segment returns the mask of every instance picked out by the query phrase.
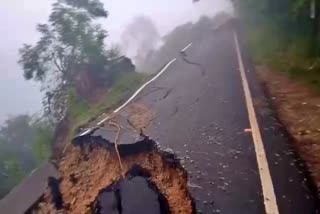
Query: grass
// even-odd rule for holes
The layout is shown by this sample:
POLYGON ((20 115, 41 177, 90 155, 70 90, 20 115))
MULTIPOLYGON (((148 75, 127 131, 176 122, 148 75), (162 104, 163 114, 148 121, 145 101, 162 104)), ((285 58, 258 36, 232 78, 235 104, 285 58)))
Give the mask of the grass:
POLYGON ((71 96, 69 108, 69 113, 71 120, 70 129, 66 138, 66 142, 70 142, 72 138, 76 133, 79 128, 84 126, 88 124, 94 118, 95 118, 101 114, 109 111, 114 108, 122 101, 129 96, 147 79, 147 75, 135 72, 124 74, 118 77, 113 84, 105 93, 102 97, 98 103, 90 104, 82 100, 77 99, 71 91, 71 96))
POLYGON ((320 93, 320 61, 310 56, 310 40, 304 35, 297 36, 293 37, 273 23, 266 23, 264 24, 247 26, 247 43, 255 64, 260 64, 267 65, 275 70, 287 73, 289 77, 303 82, 320 93))

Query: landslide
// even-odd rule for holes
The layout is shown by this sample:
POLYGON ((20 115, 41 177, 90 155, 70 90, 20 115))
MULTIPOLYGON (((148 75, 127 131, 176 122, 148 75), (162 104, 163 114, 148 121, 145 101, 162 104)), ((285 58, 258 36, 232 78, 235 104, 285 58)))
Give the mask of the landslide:
POLYGON ((127 176, 130 171, 137 166, 145 171, 148 175, 147 180, 158 190, 159 194, 164 197, 169 208, 166 213, 182 213, 186 214, 190 213, 194 213, 194 203, 188 191, 187 180, 187 173, 181 166, 178 160, 174 154, 167 151, 162 151, 154 141, 145 136, 141 136, 139 140, 132 144, 118 145, 118 149, 119 153, 116 152, 114 144, 100 137, 85 136, 73 142, 58 165, 58 169, 61 174, 61 179, 54 182, 49 182, 48 190, 43 197, 32 209, 29 213, 97 213, 95 208, 97 203, 98 197, 101 192, 109 187, 113 186, 127 176), (117 153, 121 158, 122 169, 117 155, 117 153))

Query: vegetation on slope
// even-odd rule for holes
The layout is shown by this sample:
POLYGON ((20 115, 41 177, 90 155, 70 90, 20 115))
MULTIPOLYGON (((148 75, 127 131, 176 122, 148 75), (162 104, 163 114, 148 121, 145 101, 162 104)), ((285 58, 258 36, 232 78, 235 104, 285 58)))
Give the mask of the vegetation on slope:
POLYGON ((56 0, 52 5, 52 9, 47 23, 37 25, 37 30, 41 36, 38 42, 33 45, 25 44, 20 50, 20 58, 19 63, 23 69, 25 79, 40 82, 44 93, 43 104, 43 109, 40 115, 35 116, 21 115, 11 118, 0 128, 0 198, 6 194, 36 167, 45 162, 54 154, 61 152, 66 140, 70 140, 79 127, 87 123, 93 118, 115 105, 137 88, 146 77, 136 72, 135 68, 130 59, 122 55, 116 47, 106 45, 107 31, 94 21, 99 18, 106 18, 108 14, 100 0, 56 0))
POLYGON ((241 17, 250 50, 256 64, 266 64, 276 69, 287 73, 292 77, 301 80, 320 91, 320 80, 319 47, 320 43, 319 38, 319 16, 320 10, 318 1, 296 0, 292 1, 286 0, 282 1, 268 0, 258 1, 248 0, 236 1, 235 5, 241 17))
POLYGON ((53 133, 53 128, 47 121, 41 120, 40 121, 27 115, 20 115, 8 119, 0 129, 0 172, 1 170, 0 179, 0 199, 6 194, 25 176, 32 170, 44 161, 50 156, 50 144, 53 133))

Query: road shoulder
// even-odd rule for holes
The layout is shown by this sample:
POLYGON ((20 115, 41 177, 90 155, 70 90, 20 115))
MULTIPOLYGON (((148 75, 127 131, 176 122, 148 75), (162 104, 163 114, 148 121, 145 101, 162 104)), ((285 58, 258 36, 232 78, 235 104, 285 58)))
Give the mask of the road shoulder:
POLYGON ((304 161, 305 161, 308 169, 319 191, 320 185, 320 108, 320 96, 309 88, 296 80, 290 78, 286 74, 274 71, 264 66, 258 66, 257 71, 259 79, 267 90, 271 97, 272 103, 276 110, 280 120, 286 127, 288 131, 293 138, 295 145, 304 161))
POLYGON ((303 161, 300 157, 301 156, 296 148, 290 135, 287 131, 281 120, 279 120, 277 112, 274 107, 272 99, 259 80, 256 68, 253 62, 246 46, 243 41, 243 34, 240 30, 240 44, 243 57, 246 76, 247 76, 260 128, 273 182, 278 205, 280 213, 301 213, 301 209, 306 213, 316 213, 317 206, 317 195, 312 181, 303 161))

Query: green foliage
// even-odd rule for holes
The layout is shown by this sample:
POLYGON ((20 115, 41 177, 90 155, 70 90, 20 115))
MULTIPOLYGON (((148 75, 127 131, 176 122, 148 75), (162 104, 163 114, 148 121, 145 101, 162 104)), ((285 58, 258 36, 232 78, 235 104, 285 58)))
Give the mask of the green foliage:
MULTIPOLYGON (((141 83, 143 79, 144 81, 145 77, 143 74, 135 72, 130 72, 132 73, 124 74, 118 77, 110 89, 110 91, 111 95, 115 95, 118 94, 121 96, 122 96, 127 93, 130 92, 141 84, 141 83)), ((110 98, 110 93, 109 96, 110 98)))
POLYGON ((48 72, 60 72, 61 78, 67 81, 71 81, 72 76, 78 67, 104 56, 104 46, 103 41, 106 36, 106 32, 102 29, 100 25, 91 23, 94 19, 107 16, 107 12, 103 8, 103 4, 95 0, 77 1, 65 0, 54 3, 49 19, 48 24, 38 24, 37 28, 38 32, 42 35, 39 41, 34 46, 26 45, 20 50, 21 59, 19 61, 24 70, 24 75, 26 79, 44 80, 45 75, 49 75, 48 72))
POLYGON ((93 22, 96 18, 106 18, 108 14, 99 0, 57 0, 52 6, 52 10, 47 24, 37 24, 37 30, 41 35, 40 40, 34 45, 25 44, 20 50, 20 58, 19 63, 22 67, 24 71, 24 77, 28 80, 32 79, 41 82, 45 91, 44 108, 46 114, 51 117, 53 121, 60 121, 65 115, 67 111, 69 89, 74 87, 80 72, 91 70, 91 75, 101 72, 105 72, 104 68, 108 61, 108 57, 105 50, 104 40, 108 33, 100 25, 93 22))
POLYGON ((48 160, 51 154, 51 144, 53 136, 53 132, 52 128, 48 127, 37 127, 35 131, 35 138, 33 148, 33 152, 39 163, 43 163, 48 160))
POLYGON ((105 110, 113 107, 123 100, 128 98, 128 96, 131 96, 134 91, 135 90, 141 85, 146 78, 146 77, 148 77, 143 74, 135 72, 131 72, 131 73, 121 75, 121 76, 117 77, 117 78, 106 96, 107 97, 103 99, 102 104, 100 104, 96 107, 97 111, 92 113, 96 115, 96 113, 105 111, 105 110))
MULTIPOLYGON (((265 0, 261 1, 247 0, 245 1, 239 1, 239 10, 245 24, 247 34, 246 39, 255 63, 260 64, 266 64, 278 70, 288 73, 292 78, 296 78, 305 82, 320 91, 320 75, 319 71, 320 67, 314 65, 318 65, 319 43, 319 15, 314 19, 310 19, 310 0, 290 0, 283 1, 265 0)), ((319 6, 320 2, 317 1, 316 13, 320 13, 319 6)))
POLYGON ((83 112, 88 111, 89 106, 87 102, 85 100, 78 96, 75 89, 70 89, 69 92, 68 112, 71 114, 69 115, 71 118, 75 118, 82 114, 83 112))
POLYGON ((26 176, 31 171, 49 158, 51 148, 52 128, 48 122, 42 119, 41 120, 37 120, 27 115, 20 115, 8 119, 0 129, 0 198, 6 194, 26 176))
POLYGON ((94 104, 88 105, 80 111, 76 111, 78 114, 72 113, 76 116, 73 118, 75 122, 74 126, 80 126, 78 125, 86 123, 89 119, 102 113, 108 110, 118 104, 122 100, 128 97, 134 90, 138 88, 141 83, 146 79, 146 76, 140 73, 134 72, 129 73, 125 73, 117 77, 114 82, 110 88, 106 93, 104 98, 100 101, 94 104))
POLYGON ((147 78, 147 76, 141 73, 133 72, 128 73, 124 73, 116 78, 110 88, 105 94, 103 98, 98 102, 94 104, 88 104, 87 107, 80 110, 78 109, 70 113, 75 116, 72 118, 70 130, 66 139, 66 143, 70 142, 72 137, 75 135, 78 128, 88 124, 91 119, 101 115, 101 113, 107 112, 114 108, 122 101, 132 95, 132 94, 147 78))
POLYGON ((4 162, 4 167, 6 176, 11 179, 9 179, 7 180, 7 184, 9 184, 11 186, 17 183, 23 178, 24 174, 23 170, 21 168, 21 164, 20 166, 18 159, 14 157, 13 157, 5 161, 4 162))

